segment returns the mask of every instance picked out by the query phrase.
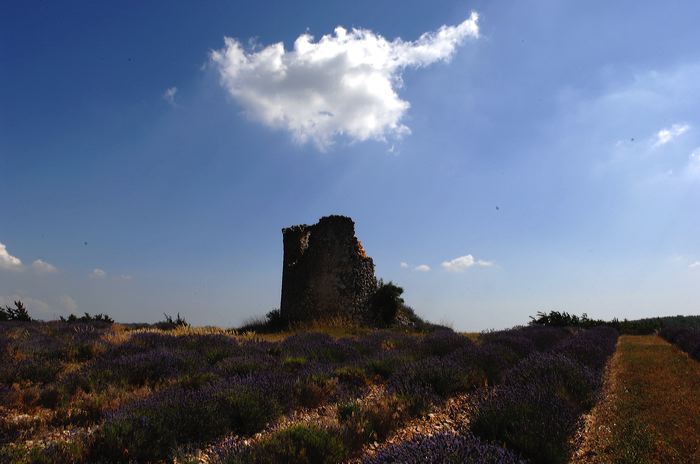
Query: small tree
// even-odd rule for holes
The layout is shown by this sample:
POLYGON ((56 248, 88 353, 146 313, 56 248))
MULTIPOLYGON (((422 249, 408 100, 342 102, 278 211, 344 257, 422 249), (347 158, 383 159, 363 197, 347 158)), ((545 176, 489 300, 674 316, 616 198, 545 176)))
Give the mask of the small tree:
POLYGON ((387 325, 393 323, 404 302, 401 296, 404 290, 390 281, 387 284, 380 280, 379 285, 376 291, 370 299, 370 310, 373 316, 380 322, 387 325))
POLYGON ((32 320, 26 308, 22 302, 19 300, 14 302, 15 308, 6 305, 4 309, 0 307, 0 321, 6 321, 10 320, 15 321, 23 321, 27 322, 32 320))

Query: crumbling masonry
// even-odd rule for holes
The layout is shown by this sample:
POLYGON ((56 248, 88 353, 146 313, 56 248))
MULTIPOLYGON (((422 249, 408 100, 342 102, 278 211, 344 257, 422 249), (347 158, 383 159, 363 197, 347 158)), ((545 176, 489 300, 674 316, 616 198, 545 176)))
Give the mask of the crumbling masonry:
POLYGON ((354 223, 351 218, 343 216, 328 216, 321 218, 316 225, 298 225, 282 229, 284 250, 282 288, 280 311, 282 318, 288 321, 306 321, 338 316, 359 320, 366 319, 369 299, 377 289, 373 260, 366 255, 361 243, 355 236, 354 223))

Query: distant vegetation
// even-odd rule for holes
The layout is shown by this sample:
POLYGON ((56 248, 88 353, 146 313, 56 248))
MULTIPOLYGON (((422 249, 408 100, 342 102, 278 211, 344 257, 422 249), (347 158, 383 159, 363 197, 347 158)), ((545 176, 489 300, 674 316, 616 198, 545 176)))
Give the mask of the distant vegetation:
POLYGON ((7 305, 4 308, 0 306, 0 321, 23 321, 27 322, 32 320, 29 315, 28 311, 24 305, 21 301, 14 301, 14 307, 7 305))
MULTIPOLYGON (((27 308, 22 301, 19 300, 14 302, 14 307, 8 306, 0 307, 0 321, 15 321, 28 322, 35 321, 31 317, 27 308)), ((183 316, 179 313, 174 317, 164 313, 164 320, 155 323, 151 325, 142 323, 128 324, 134 328, 143 328, 151 326, 163 330, 171 330, 176 328, 189 327, 190 325, 183 316)), ((100 313, 92 315, 86 311, 81 317, 71 313, 68 317, 59 316, 59 321, 65 323, 103 323, 112 324, 115 322, 113 318, 106 314, 100 313)))
POLYGON ((156 327, 163 330, 170 330, 181 327, 189 327, 190 325, 185 319, 184 317, 181 317, 179 311, 175 319, 170 315, 164 313, 164 320, 156 323, 155 326, 156 327))
POLYGON ((640 319, 638 320, 619 320, 615 318, 610 321, 589 318, 586 313, 579 316, 565 312, 553 311, 547 312, 538 312, 535 317, 531 316, 530 325, 538 325, 556 327, 574 327, 587 328, 603 326, 614 328, 621 334, 643 335, 656 333, 660 329, 666 327, 676 327, 678 326, 690 328, 695 327, 700 329, 700 316, 672 316, 640 319))
POLYGON ((86 312, 84 315, 79 317, 71 313, 67 318, 60 316, 60 321, 70 323, 80 322, 82 323, 99 322, 110 323, 108 324, 114 323, 114 320, 109 316, 105 314, 99 313, 94 316, 86 312))

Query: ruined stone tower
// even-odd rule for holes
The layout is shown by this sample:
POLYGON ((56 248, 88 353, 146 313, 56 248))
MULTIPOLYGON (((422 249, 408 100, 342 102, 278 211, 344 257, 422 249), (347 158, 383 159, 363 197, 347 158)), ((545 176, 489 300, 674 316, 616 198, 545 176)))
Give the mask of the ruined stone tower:
POLYGON ((362 245, 355 236, 354 223, 351 218, 343 216, 329 216, 321 218, 316 225, 298 225, 282 229, 284 250, 282 288, 280 311, 282 318, 288 321, 305 321, 325 318, 331 316, 342 316, 360 320, 365 318, 369 299, 377 288, 373 260, 366 255, 362 245))

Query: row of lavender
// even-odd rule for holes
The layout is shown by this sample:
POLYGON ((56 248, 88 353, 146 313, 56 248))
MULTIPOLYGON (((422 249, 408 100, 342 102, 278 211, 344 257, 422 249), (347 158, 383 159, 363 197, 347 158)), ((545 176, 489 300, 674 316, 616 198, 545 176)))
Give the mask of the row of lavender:
MULTIPOLYGON (((602 375, 605 363, 614 350, 617 337, 616 331, 608 328, 595 328, 583 331, 554 343, 543 343, 503 374, 501 382, 483 394, 475 409, 475 414, 471 424, 459 435, 440 434, 391 447, 366 462, 374 464, 391 462, 402 463, 478 462, 519 462, 521 458, 542 463, 567 463, 571 454, 571 439, 575 432, 582 414, 593 406, 601 389, 602 375), (507 450, 496 447, 492 443, 504 444, 507 450)), ((529 328, 500 334, 495 337, 527 337, 529 328)), ((536 337, 551 336, 554 340, 560 332, 553 329, 537 329, 536 337)), ((487 347, 490 340, 486 337, 487 347)))
POLYGON ((691 356, 697 360, 700 360, 700 329, 677 327, 672 326, 661 328, 658 334, 668 341, 676 345, 691 356))
MULTIPOLYGON (((397 406, 417 415, 435 399, 471 389, 488 379, 476 374, 476 367, 449 355, 456 351, 474 351, 471 341, 448 331, 423 337, 387 331, 337 341, 319 332, 296 335, 277 343, 241 339, 222 332, 209 334, 186 330, 177 335, 160 331, 120 332, 105 324, 9 323, 0 325, 0 404, 13 412, 33 414, 42 409, 51 411, 47 423, 18 424, 0 417, 0 460, 42 462, 79 462, 87 460, 153 460, 169 458, 178 447, 203 443, 231 433, 249 435, 259 431, 282 414, 301 407, 315 407, 325 403, 342 403, 352 408, 352 399, 362 396, 370 383, 391 383, 406 389, 396 403, 380 405, 378 410, 362 412, 374 415, 375 423, 393 419, 390 413, 381 418, 382 407, 397 406), (17 444, 30 439, 35 442, 42 428, 77 430, 70 443, 57 441, 39 449, 28 449, 17 444)), ((383 434, 381 425, 377 431, 361 429, 349 434, 353 444, 383 434)), ((497 364, 488 370, 497 372, 497 364)))
MULTIPOLYGON (((543 328, 524 328, 483 335, 481 345, 474 345, 465 338, 450 332, 439 332, 425 338, 422 344, 432 347, 433 355, 403 366, 388 377, 387 384, 399 404, 384 411, 385 416, 392 411, 405 411, 397 417, 394 426, 422 411, 427 398, 434 402, 460 392, 483 390, 473 425, 464 424, 461 434, 440 434, 387 448, 365 462, 371 463, 394 462, 521 462, 521 456, 539 462, 565 462, 570 453, 569 441, 575 430, 580 414, 592 406, 600 389, 603 365, 614 349, 617 333, 609 329, 594 329, 573 334, 565 329, 543 328), (505 444, 507 449, 494 444, 505 444)), ((336 429, 311 431, 298 428, 284 430, 253 447, 234 446, 221 450, 216 461, 227 463, 252 462, 271 462, 283 456, 274 453, 281 448, 287 461, 295 453, 306 456, 314 447, 312 438, 323 434, 325 443, 339 443, 339 449, 344 444, 351 449, 358 449, 348 437, 355 437, 358 423, 365 439, 381 441, 385 436, 368 434, 366 429, 388 433, 391 425, 380 428, 374 411, 340 407, 339 412, 340 426, 336 429)), ((331 453, 326 450, 326 455, 334 458, 313 462, 337 462, 338 452, 331 453)))
MULTIPOLYGON (((484 334, 479 345, 451 331, 439 331, 422 337, 388 331, 337 340, 320 333, 298 334, 276 343, 259 340, 244 340, 222 333, 184 332, 177 336, 159 331, 144 331, 127 335, 114 333, 108 325, 0 324, 0 402, 22 412, 44 407, 53 411, 49 426, 68 429, 96 428, 96 432, 79 435, 70 443, 55 442, 34 453, 36 462, 103 460, 157 460, 170 458, 176 450, 214 441, 231 433, 247 436, 259 431, 282 414, 303 407, 315 407, 325 403, 337 403, 339 427, 333 430, 294 428, 271 437, 256 448, 224 447, 216 455, 223 462, 265 462, 281 452, 289 462, 294 454, 320 453, 316 462, 337 462, 357 452, 364 442, 382 440, 406 419, 425 413, 432 405, 458 393, 484 390, 472 430, 483 439, 475 438, 467 428, 459 437, 441 436, 389 450, 381 459, 405 462, 407 454, 422 463, 425 450, 441 450, 454 456, 477 456, 480 462, 516 462, 518 455, 481 440, 503 443, 523 456, 538 459, 534 443, 555 450, 544 457, 559 456, 580 412, 591 406, 600 383, 600 371, 614 344, 615 332, 598 329, 573 333, 564 329, 531 327, 484 334), (389 394, 379 402, 370 405, 356 402, 374 382, 384 384, 389 394)), ((0 457, 17 462, 33 452, 13 444, 32 437, 35 431, 0 422, 0 457)))
MULTIPOLYGON (((241 435, 252 435, 283 414, 302 407, 316 407, 324 403, 336 403, 342 419, 340 429, 332 431, 307 429, 284 431, 294 443, 264 443, 258 450, 244 449, 242 453, 219 453, 225 461, 264 462, 275 457, 291 462, 296 450, 300 456, 307 455, 321 443, 326 443, 312 462, 335 462, 350 455, 369 440, 382 440, 392 428, 409 418, 426 412, 431 405, 452 395, 473 390, 490 381, 523 355, 507 347, 508 337, 484 350, 465 337, 450 331, 440 331, 422 337, 389 331, 378 331, 364 336, 336 340, 322 333, 307 333, 290 336, 281 342, 253 341, 239 342, 230 337, 170 337, 152 333, 138 334, 117 348, 122 355, 113 354, 105 364, 93 370, 103 375, 117 371, 123 366, 134 374, 142 364, 151 375, 156 367, 170 366, 168 372, 158 372, 158 377, 178 378, 174 382, 142 400, 133 402, 107 415, 91 449, 95 458, 121 459, 126 457, 147 460, 167 457, 177 447, 190 442, 206 442, 231 432, 241 435), (361 405, 354 400, 362 396, 372 383, 386 384, 392 394, 375 403, 361 405), (200 360, 195 370, 186 361, 187 357, 200 360), (197 357, 196 350, 206 350, 197 357), (329 449, 327 443, 338 443, 329 449)), ((125 378, 125 373, 117 372, 107 383, 125 378)))
MULTIPOLYGON (((110 326, 95 324, 12 323, 0 325, 0 354, 4 361, 0 366, 0 403, 16 412, 31 413, 43 408, 53 411, 48 426, 67 429, 99 425, 97 433, 79 437, 79 443, 58 443, 38 452, 46 462, 135 459, 148 460, 166 458, 178 445, 212 439, 229 432, 252 434, 283 412, 302 406, 313 407, 324 401, 349 395, 366 387, 366 379, 347 367, 362 356, 356 344, 350 341, 337 342, 321 334, 291 337, 281 343, 242 341, 226 333, 204 334, 186 331, 182 336, 158 331, 146 331, 125 335, 114 334, 110 326)), ((18 460, 31 451, 13 445, 34 438, 38 430, 5 420, 6 414, 0 416, 0 459, 18 460)))

